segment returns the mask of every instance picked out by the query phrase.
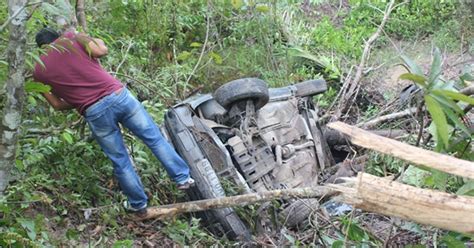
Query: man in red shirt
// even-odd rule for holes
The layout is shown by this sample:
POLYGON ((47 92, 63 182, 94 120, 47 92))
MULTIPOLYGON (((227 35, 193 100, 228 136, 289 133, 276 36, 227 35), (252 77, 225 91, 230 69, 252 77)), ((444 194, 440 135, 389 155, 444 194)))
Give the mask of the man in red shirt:
POLYGON ((158 127, 140 103, 119 81, 102 68, 98 59, 109 52, 102 39, 91 38, 84 34, 68 32, 61 36, 52 29, 45 28, 36 35, 36 41, 39 47, 49 44, 46 54, 40 57, 42 64, 36 64, 33 76, 36 80, 51 86, 52 91, 43 95, 47 101, 57 110, 75 109, 84 116, 96 140, 113 164, 114 174, 117 179, 122 190, 128 199, 124 204, 126 210, 136 213, 141 217, 146 216, 148 200, 139 177, 136 173, 122 137, 121 130, 118 124, 120 123, 143 141, 151 150, 165 168, 170 177, 176 182, 179 189, 186 189, 195 182, 189 175, 189 168, 185 162, 163 137, 158 127))

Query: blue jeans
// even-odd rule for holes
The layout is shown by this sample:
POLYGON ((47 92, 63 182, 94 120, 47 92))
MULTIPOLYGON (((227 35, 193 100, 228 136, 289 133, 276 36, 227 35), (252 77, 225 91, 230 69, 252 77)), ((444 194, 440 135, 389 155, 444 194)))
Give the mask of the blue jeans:
POLYGON ((168 174, 176 183, 181 184, 186 182, 189 178, 189 167, 170 145, 163 137, 158 127, 138 100, 125 88, 119 93, 113 93, 101 99, 86 109, 84 116, 95 138, 105 153, 112 162, 114 169, 114 174, 118 181, 121 189, 127 197, 132 207, 138 209, 143 208, 147 203, 148 198, 145 193, 141 182, 135 170, 122 136, 118 123, 120 123, 128 129, 136 136, 140 138, 151 150, 165 168, 168 174))

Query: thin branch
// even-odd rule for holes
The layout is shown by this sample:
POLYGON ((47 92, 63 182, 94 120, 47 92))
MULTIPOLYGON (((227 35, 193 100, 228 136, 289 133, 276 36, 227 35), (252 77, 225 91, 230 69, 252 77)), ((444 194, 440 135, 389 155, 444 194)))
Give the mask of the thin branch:
MULTIPOLYGON (((112 74, 118 76, 122 76, 132 80, 137 83, 141 84, 144 87, 151 92, 155 94, 162 95, 158 91, 151 88, 144 82, 139 80, 137 80, 137 78, 126 74, 114 72, 109 72, 112 74)), ((149 82, 151 82, 150 80, 149 82)))
POLYGON ((365 122, 357 124, 357 127, 362 127, 365 129, 369 129, 383 122, 392 120, 404 117, 408 115, 410 115, 416 112, 418 108, 414 107, 402 111, 385 115, 381 116, 365 122))
POLYGON ((117 67, 116 71, 115 72, 116 75, 118 73, 120 68, 127 58, 127 56, 129 52, 129 51, 133 45, 133 43, 131 40, 130 43, 129 43, 127 48, 124 54, 123 53, 123 58, 122 60, 117 67))
POLYGON ((395 0, 391 0, 388 5, 386 9, 381 23, 377 29, 365 43, 364 49, 362 54, 361 59, 356 71, 354 78, 349 77, 345 79, 344 86, 348 85, 343 92, 341 101, 339 101, 337 115, 336 113, 335 119, 339 119, 344 111, 352 104, 357 95, 357 90, 359 87, 360 82, 363 76, 363 70, 368 58, 372 45, 375 41, 380 35, 387 21, 390 14, 394 8, 395 0))
POLYGON ((0 33, 3 32, 3 31, 13 19, 17 17, 19 14, 25 10, 25 8, 34 5, 40 4, 44 1, 37 1, 39 2, 27 3, 23 6, 20 8, 7 19, 0 27, 0 33))
POLYGON ((186 87, 194 74, 199 66, 199 64, 200 64, 207 46, 209 36, 210 24, 209 1, 208 3, 208 8, 206 18, 206 32, 204 44, 203 44, 200 55, 197 62, 194 67, 192 71, 186 80, 185 85, 183 90, 185 91, 186 89, 186 87))
POLYGON ((1 202, 4 204, 27 204, 39 202, 43 201, 43 199, 38 199, 38 200, 22 201, 11 201, 1 202))
POLYGON ((312 186, 314 187, 274 190, 234 196, 216 198, 166 205, 148 208, 148 214, 143 218, 137 218, 140 219, 145 219, 158 218, 160 219, 173 216, 177 214, 189 212, 195 212, 218 208, 240 205, 246 205, 261 202, 270 201, 276 199, 283 199, 306 198, 331 197, 339 194, 340 192, 337 188, 333 188, 329 186, 312 186))

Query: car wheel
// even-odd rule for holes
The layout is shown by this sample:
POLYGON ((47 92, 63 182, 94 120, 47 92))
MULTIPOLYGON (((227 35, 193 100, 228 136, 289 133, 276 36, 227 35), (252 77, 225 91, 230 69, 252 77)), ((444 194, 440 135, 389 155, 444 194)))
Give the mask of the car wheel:
MULTIPOLYGON (((196 129, 195 124, 191 116, 191 111, 187 106, 182 106, 167 112, 165 116, 165 125, 169 137, 173 143, 174 147, 181 157, 186 161, 190 168, 191 177, 195 180, 195 187, 192 187, 186 192, 192 200, 197 200, 217 198, 226 196, 221 184, 209 160, 206 156, 201 147, 197 138, 192 131, 196 129)), ((224 234, 230 239, 248 240, 250 237, 250 233, 248 229, 232 208, 221 208, 204 211, 198 214, 209 224, 209 229, 213 232, 220 235, 224 234)))
POLYGON ((319 204, 318 199, 300 199, 293 202, 280 213, 280 215, 284 222, 288 226, 296 226, 301 224, 305 222, 313 211, 318 208, 319 204))
MULTIPOLYGON (((208 160, 204 159, 196 163, 190 163, 191 175, 195 181, 195 187, 191 187, 187 192, 192 200, 197 200, 217 198, 226 196, 217 176, 208 160)), ((209 224, 208 228, 215 233, 225 234, 229 239, 236 240, 248 240, 250 237, 250 233, 248 229, 236 213, 232 208, 223 208, 219 209, 216 209, 205 211, 200 214, 209 224)))
POLYGON ((235 80, 225 84, 220 87, 215 91, 213 96, 217 102, 225 108, 228 109, 235 103, 245 100, 253 100, 256 109, 263 107, 269 100, 269 93, 268 88, 265 82, 257 78, 244 78, 242 79, 235 80))

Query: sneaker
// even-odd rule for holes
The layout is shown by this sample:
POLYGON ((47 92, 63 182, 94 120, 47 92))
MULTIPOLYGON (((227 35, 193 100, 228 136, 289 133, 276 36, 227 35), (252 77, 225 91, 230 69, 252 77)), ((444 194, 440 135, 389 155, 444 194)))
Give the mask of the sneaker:
POLYGON ((123 202, 123 206, 126 211, 127 212, 135 215, 138 219, 142 219, 147 217, 148 213, 147 208, 147 204, 145 204, 145 206, 139 209, 132 207, 130 203, 127 200, 123 202))
POLYGON ((184 190, 188 189, 193 186, 195 182, 194 179, 190 178, 189 178, 187 182, 180 184, 177 185, 177 188, 180 190, 184 190))

